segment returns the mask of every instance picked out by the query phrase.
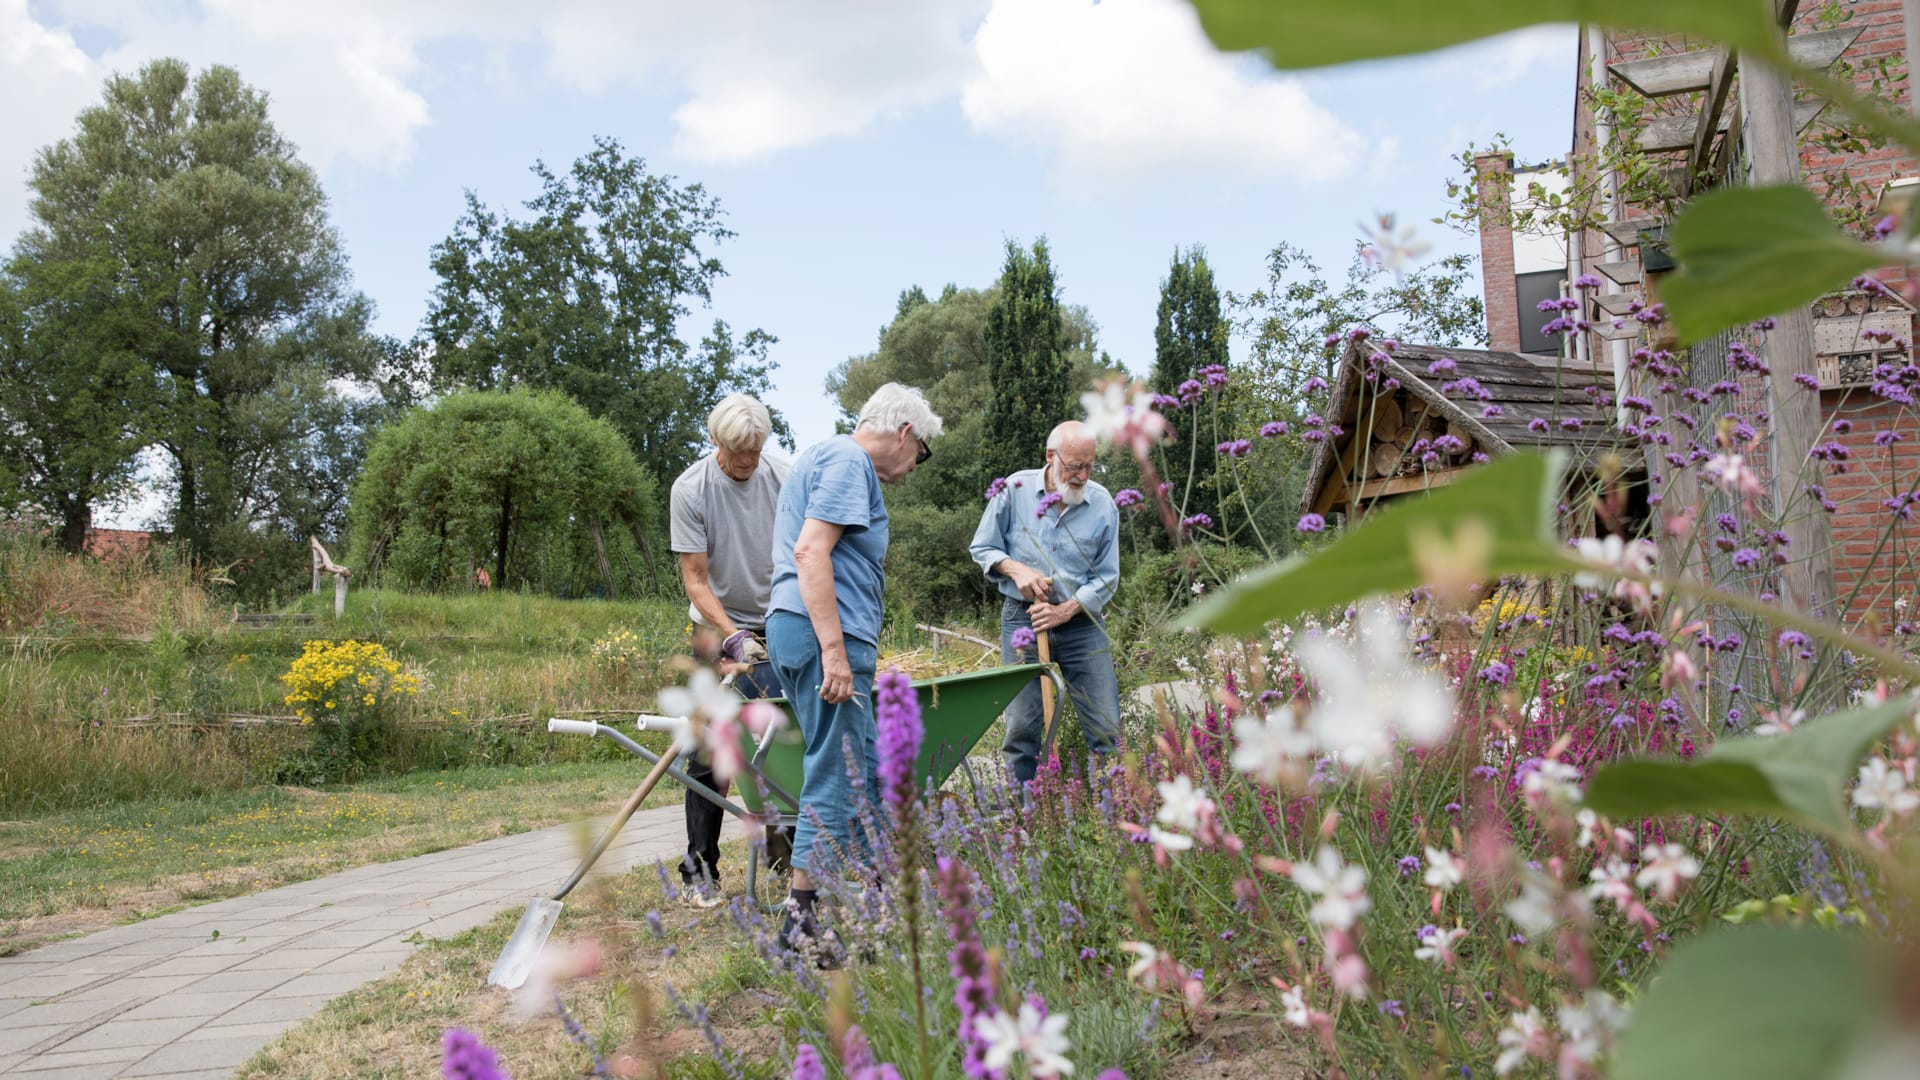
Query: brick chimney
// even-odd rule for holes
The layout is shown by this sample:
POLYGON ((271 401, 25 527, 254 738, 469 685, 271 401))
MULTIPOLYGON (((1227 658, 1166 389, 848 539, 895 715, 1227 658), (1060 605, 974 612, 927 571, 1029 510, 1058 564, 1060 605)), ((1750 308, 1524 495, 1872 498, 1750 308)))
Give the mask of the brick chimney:
POLYGON ((1480 209, 1479 227, 1488 349, 1517 352, 1521 348, 1520 325, 1510 209, 1512 158, 1509 153, 1478 154, 1474 159, 1480 209))

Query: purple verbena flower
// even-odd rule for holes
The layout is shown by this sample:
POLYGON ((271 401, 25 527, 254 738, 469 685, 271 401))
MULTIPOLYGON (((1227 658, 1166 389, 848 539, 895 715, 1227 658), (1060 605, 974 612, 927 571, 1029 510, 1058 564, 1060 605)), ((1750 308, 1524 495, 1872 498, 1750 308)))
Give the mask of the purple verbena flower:
POLYGON ((496 1052, 484 1044, 476 1033, 460 1028, 448 1028, 443 1036, 443 1077, 447 1080, 510 1080, 509 1074, 498 1064, 496 1052))
POLYGON ((1325 530, 1326 524, 1324 517, 1316 513, 1309 513, 1302 516, 1297 523, 1296 530, 1301 533, 1317 533, 1325 530))
POLYGON ((1138 489, 1126 488, 1114 493, 1113 501, 1116 508, 1124 509, 1140 505, 1144 500, 1144 495, 1138 489))
POLYGON ((1017 627, 1010 636, 1010 646, 1017 651, 1022 651, 1034 647, 1036 640, 1036 633, 1029 627, 1017 627))
POLYGON ((1265 438, 1274 438, 1287 434, 1290 426, 1284 421, 1271 421, 1262 425, 1260 429, 1261 436, 1265 438))

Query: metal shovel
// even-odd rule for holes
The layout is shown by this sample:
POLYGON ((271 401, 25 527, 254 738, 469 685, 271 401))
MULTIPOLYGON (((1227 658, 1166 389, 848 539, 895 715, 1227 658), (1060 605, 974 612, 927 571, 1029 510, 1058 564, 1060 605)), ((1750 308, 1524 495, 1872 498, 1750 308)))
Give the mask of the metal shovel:
MULTIPOLYGON (((564 884, 550 898, 538 897, 532 899, 488 976, 488 984, 515 990, 525 983, 562 910, 562 901, 581 880, 616 837, 678 757, 678 748, 670 745, 618 813, 609 827, 564 884)), ((573 725, 585 724, 587 735, 592 733, 593 723, 555 719, 549 721, 549 731, 578 731, 573 725)))

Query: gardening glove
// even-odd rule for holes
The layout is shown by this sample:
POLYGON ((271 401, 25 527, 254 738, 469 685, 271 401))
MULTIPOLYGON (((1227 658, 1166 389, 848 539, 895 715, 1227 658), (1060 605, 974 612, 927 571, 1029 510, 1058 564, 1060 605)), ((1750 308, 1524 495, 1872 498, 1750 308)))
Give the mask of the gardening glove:
POLYGON ((752 663, 766 658, 765 648, 754 638, 753 632, 743 629, 736 631, 724 639, 721 648, 721 655, 724 659, 737 663, 752 663))

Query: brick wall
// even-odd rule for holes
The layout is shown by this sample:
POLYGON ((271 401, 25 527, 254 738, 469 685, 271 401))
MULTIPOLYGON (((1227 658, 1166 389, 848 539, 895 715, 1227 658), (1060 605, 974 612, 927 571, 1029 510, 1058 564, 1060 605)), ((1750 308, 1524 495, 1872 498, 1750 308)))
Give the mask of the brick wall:
MULTIPOLYGON (((1876 397, 1863 388, 1823 392, 1823 405, 1832 416, 1852 423, 1852 431, 1832 436, 1850 450, 1847 473, 1826 477, 1826 491, 1838 509, 1830 516, 1838 594, 1843 599, 1858 590, 1844 616, 1850 622, 1874 613, 1886 628, 1896 622, 1892 601, 1903 596, 1916 605, 1920 574, 1914 560, 1920 552, 1920 506, 1904 521, 1883 503, 1913 489, 1920 480, 1920 420, 1911 409, 1876 397), (1875 436, 1890 430, 1903 439, 1889 448, 1875 445, 1875 436)), ((1920 611, 1910 605, 1903 618, 1920 620, 1920 611)))
POLYGON ((1504 154, 1480 154, 1474 159, 1481 208, 1480 235, 1484 303, 1486 315, 1488 348, 1497 351, 1517 352, 1520 348, 1520 320, 1515 273, 1513 239, 1508 215, 1511 186, 1512 157, 1504 154))

